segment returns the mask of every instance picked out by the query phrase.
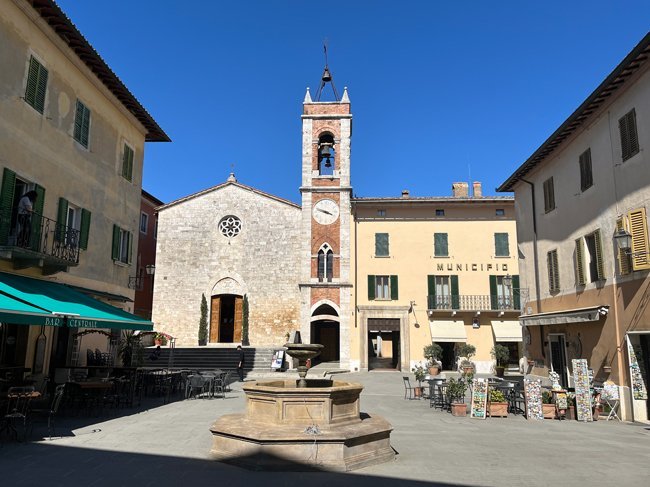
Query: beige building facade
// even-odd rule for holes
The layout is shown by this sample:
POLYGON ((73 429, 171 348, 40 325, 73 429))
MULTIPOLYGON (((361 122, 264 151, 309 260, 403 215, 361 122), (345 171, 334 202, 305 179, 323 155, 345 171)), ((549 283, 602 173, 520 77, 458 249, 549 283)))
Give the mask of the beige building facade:
POLYGON ((648 214, 650 202, 650 179, 645 151, 650 145, 650 71, 647 59, 650 52, 650 38, 648 34, 601 84, 534 154, 503 183, 499 191, 514 191, 522 287, 530 288, 530 299, 525 305, 521 320, 532 338, 528 348, 533 373, 545 377, 551 369, 559 373, 564 386, 573 386, 572 359, 586 359, 596 382, 610 381, 619 386, 622 419, 648 421, 650 408, 647 395, 650 348, 650 316, 646 304, 650 250, 648 246, 648 214))
MULTIPOLYGON (((132 313, 134 292, 128 285, 132 271, 130 249, 137 244, 144 149, 146 141, 169 141, 168 137, 92 48, 57 5, 48 1, 35 3, 18 0, 0 0, 0 91, 0 168, 1 173, 0 273, 24 278, 21 282, 38 287, 42 283, 62 285, 132 313), (25 195, 32 190, 36 196, 29 213, 21 214, 25 195)), ((74 337, 84 327, 58 326, 26 326, 13 324, 6 314, 2 328, 3 340, 1 365, 19 364, 31 369, 39 335, 45 335, 46 353, 38 369, 48 373, 51 359, 60 367, 72 358, 74 337), (58 353, 48 353, 58 347, 58 353)), ((94 349, 99 342, 104 349, 107 341, 103 336, 97 343, 87 337, 86 344, 94 349)))

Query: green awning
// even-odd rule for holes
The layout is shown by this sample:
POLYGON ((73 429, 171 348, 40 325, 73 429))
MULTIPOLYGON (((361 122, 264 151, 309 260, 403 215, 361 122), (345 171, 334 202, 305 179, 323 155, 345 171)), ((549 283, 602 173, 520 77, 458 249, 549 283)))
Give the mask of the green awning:
POLYGON ((4 273, 0 274, 0 320, 9 323, 23 324, 61 326, 67 321, 67 326, 85 328, 106 328, 140 330, 153 330, 152 322, 105 303, 101 302, 62 284, 4 273))

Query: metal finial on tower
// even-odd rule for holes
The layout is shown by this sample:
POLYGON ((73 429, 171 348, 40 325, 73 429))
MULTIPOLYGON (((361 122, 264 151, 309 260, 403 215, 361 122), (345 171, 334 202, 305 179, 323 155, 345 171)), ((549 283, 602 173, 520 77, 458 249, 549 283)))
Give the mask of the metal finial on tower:
POLYGON ((324 42, 324 47, 325 67, 322 75, 320 84, 316 96, 316 101, 320 101, 320 98, 324 88, 327 83, 330 83, 337 103, 340 99, 337 91, 334 84, 332 75, 328 68, 327 47, 327 41, 324 42))

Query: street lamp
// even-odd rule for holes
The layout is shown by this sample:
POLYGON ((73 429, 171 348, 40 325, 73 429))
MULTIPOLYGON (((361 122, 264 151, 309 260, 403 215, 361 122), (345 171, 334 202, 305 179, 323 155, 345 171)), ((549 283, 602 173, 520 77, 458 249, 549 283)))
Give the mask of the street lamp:
POLYGON ((624 229, 619 229, 614 235, 614 239, 619 250, 622 250, 629 254, 630 253, 626 251, 631 248, 632 244, 632 235, 624 229))
POLYGON ((155 271, 155 265, 151 264, 145 266, 146 274, 150 276, 154 275, 155 271))

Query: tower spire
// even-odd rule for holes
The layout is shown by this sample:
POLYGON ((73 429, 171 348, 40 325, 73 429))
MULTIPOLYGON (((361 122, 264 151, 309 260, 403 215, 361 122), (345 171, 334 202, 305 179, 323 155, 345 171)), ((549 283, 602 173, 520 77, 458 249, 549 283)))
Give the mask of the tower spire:
POLYGON ((334 84, 332 75, 328 68, 327 47, 327 40, 324 43, 324 49, 325 65, 320 84, 316 96, 316 101, 320 101, 320 98, 324 88, 327 83, 330 83, 335 97, 335 101, 340 101, 337 91, 334 84))

